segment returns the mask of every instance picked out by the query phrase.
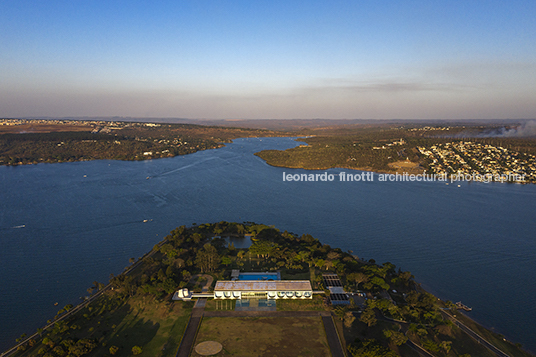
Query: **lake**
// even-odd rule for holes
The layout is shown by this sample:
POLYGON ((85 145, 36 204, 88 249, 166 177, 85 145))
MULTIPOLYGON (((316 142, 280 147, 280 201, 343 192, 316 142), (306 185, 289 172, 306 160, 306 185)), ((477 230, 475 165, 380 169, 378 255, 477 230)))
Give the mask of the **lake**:
MULTIPOLYGON (((536 283, 536 186, 493 183, 466 183, 446 185, 442 182, 362 182, 283 182, 283 173, 308 173, 304 170, 271 167, 252 153, 265 149, 286 149, 300 144, 289 138, 250 138, 237 140, 223 148, 173 158, 139 162, 99 161, 7 167, 0 167, 0 349, 9 348, 22 333, 33 333, 66 304, 76 304, 94 281, 107 282, 111 273, 118 274, 127 266, 130 257, 141 257, 176 226, 219 221, 255 221, 300 234, 309 233, 323 242, 379 263, 390 262, 413 273, 426 289, 444 299, 462 302, 474 308, 469 316, 535 352, 533 322, 536 318, 536 283)), ((328 173, 336 174, 350 170, 331 169, 328 173)))

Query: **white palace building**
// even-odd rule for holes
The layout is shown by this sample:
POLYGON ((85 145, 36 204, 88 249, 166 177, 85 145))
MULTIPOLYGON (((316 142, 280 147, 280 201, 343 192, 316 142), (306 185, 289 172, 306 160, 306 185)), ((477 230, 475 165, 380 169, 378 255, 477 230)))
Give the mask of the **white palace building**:
POLYGON ((266 299, 266 300, 289 299, 312 299, 313 293, 312 287, 310 281, 306 280, 280 280, 280 272, 250 273, 241 272, 238 270, 233 270, 231 276, 231 280, 216 281, 213 293, 204 292, 202 293, 193 293, 186 288, 178 290, 173 296, 173 300, 189 300, 192 298, 213 298, 219 300, 266 299))
POLYGON ((312 299, 313 291, 309 280, 277 280, 269 281, 247 280, 235 280, 233 281, 217 281, 214 290, 214 299, 248 299, 252 298, 263 299, 312 299))

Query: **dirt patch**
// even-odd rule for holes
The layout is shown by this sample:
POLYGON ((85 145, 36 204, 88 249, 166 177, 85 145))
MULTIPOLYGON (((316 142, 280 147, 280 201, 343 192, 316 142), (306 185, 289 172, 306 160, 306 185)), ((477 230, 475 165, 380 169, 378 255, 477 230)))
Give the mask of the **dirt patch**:
POLYGON ((218 342, 214 341, 206 341, 199 344, 195 347, 195 352, 201 355, 205 356, 209 356, 214 355, 218 353, 222 350, 223 346, 218 342))
MULTIPOLYGON (((260 317, 224 318, 214 317, 212 318, 203 318, 196 340, 196 344, 206 341, 217 341, 223 345, 223 350, 216 356, 288 356, 329 356, 330 352, 321 317, 260 317)), ((191 356, 200 356, 194 352, 191 356)))
POLYGON ((391 163, 388 164, 389 168, 394 171, 396 171, 399 173, 406 172, 409 174, 422 174, 424 170, 423 167, 421 167, 419 163, 417 163, 405 160, 401 160, 403 161, 398 161, 391 163))
POLYGON ((409 161, 403 160, 405 161, 399 161, 391 163, 388 164, 389 167, 393 168, 397 169, 395 168, 413 169, 419 167, 419 165, 420 164, 409 161))

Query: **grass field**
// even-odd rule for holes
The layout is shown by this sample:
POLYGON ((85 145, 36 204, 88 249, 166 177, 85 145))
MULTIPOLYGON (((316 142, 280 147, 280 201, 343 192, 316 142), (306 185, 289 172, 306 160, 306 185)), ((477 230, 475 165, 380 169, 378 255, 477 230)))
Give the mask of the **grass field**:
POLYGON ((279 311, 320 311, 329 310, 328 306, 324 304, 324 296, 314 295, 312 299, 297 300, 291 299, 278 299, 276 303, 277 309, 279 311))
MULTIPOLYGON (((132 347, 137 346, 142 348, 141 356, 175 356, 189 319, 192 309, 193 303, 157 301, 152 297, 135 296, 111 310, 107 306, 106 297, 102 297, 77 313, 68 322, 69 329, 60 336, 52 331, 42 336, 52 339, 55 349, 62 346, 61 340, 71 339, 75 341, 82 339, 91 339, 97 343, 97 347, 90 352, 87 356, 109 356, 111 346, 117 347, 117 351, 114 356, 132 356, 132 347)), ((39 339, 35 346, 17 355, 23 357, 46 355, 54 356, 65 355, 59 352, 41 351, 44 346, 39 339)), ((62 348, 65 352, 66 348, 62 348)))
POLYGON ((175 356, 177 350, 189 319, 191 308, 185 307, 183 302, 163 304, 155 304, 151 302, 146 303, 140 298, 136 298, 129 302, 130 308, 127 314, 118 321, 107 321, 109 326, 117 326, 108 334, 109 338, 104 338, 105 346, 92 352, 94 356, 107 355, 110 346, 115 346, 119 347, 119 351, 115 356, 132 356, 132 346, 142 346, 142 353, 138 356, 175 356))
MULTIPOLYGON (((204 318, 199 329, 195 344, 206 341, 217 341, 223 345, 223 350, 216 356, 323 356, 331 356, 321 317, 300 317, 296 318, 284 317, 275 318, 269 317, 215 318, 212 318, 204 318)), ((194 350, 191 356, 199 356, 194 350)))

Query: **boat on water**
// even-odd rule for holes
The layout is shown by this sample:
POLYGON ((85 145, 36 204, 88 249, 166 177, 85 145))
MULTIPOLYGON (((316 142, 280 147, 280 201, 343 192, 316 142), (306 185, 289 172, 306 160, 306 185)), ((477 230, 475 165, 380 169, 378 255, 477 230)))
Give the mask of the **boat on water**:
POLYGON ((458 302, 456 302, 456 307, 459 309, 461 309, 465 311, 472 311, 472 308, 465 305, 460 301, 458 302))

